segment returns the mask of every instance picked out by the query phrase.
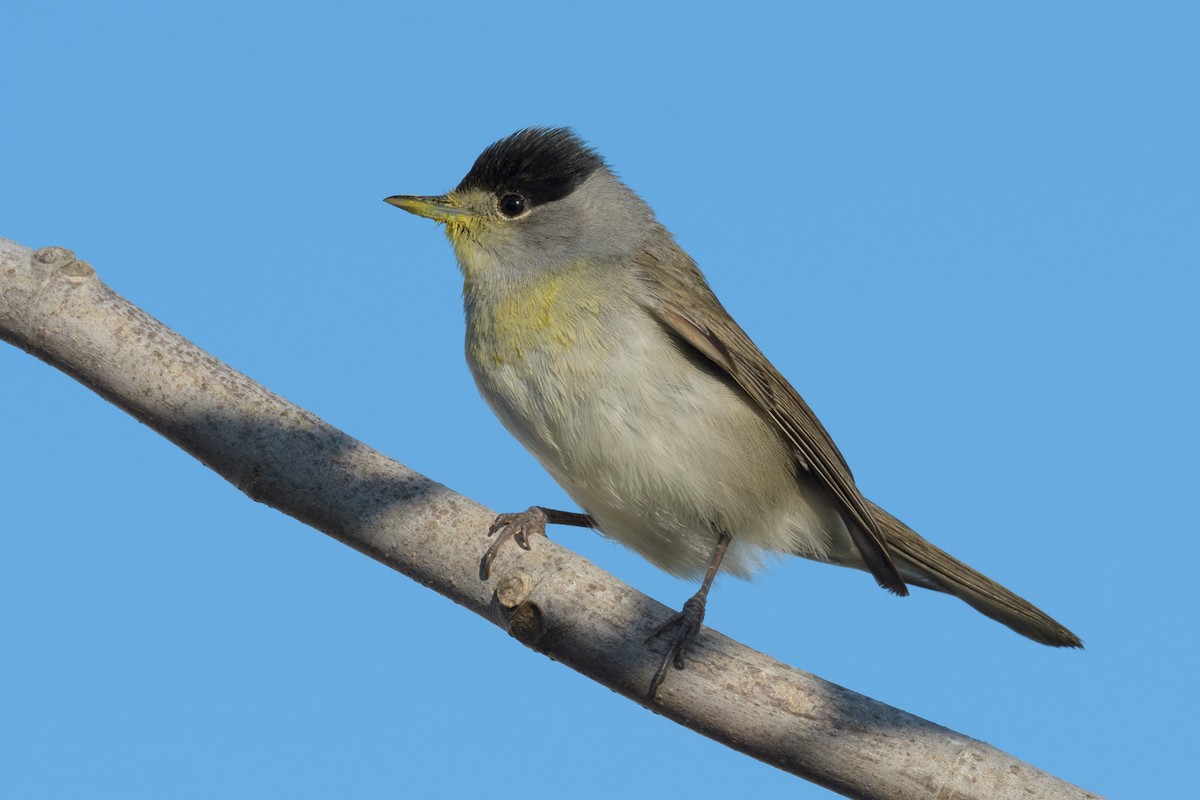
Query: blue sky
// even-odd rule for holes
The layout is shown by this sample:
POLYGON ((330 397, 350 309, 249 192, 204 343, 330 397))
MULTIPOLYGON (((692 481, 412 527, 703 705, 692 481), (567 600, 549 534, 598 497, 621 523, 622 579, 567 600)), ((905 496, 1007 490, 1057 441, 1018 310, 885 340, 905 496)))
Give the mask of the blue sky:
MULTIPOLYGON (((527 124, 574 125, 652 205, 702 267, 726 305, 823 418, 867 493, 943 547, 1041 605, 1085 638, 1083 653, 1032 645, 954 600, 922 591, 903 601, 878 590, 867 575, 791 559, 752 583, 719 582, 707 622, 777 658, 980 739, 1105 796, 1181 796, 1183 759, 1194 757, 1197 658, 1195 600, 1200 232, 1198 15, 1193 4, 1025 4, 1016 8, 955 4, 754 5, 714 14, 690 4, 602 3, 540 8, 510 4, 66 4, 45 2, 0 11, 6 42, 0 86, 0 235, 30 246, 67 245, 121 293, 226 362, 413 468, 499 510, 570 503, 489 414, 463 365, 458 270, 438 230, 381 202, 392 193, 433 193, 453 187, 485 144, 527 124)), ((399 575, 243 496, 185 454, 57 371, 0 345, 0 640, 0 795, 14 797, 243 797, 547 796, 828 797, 833 795, 705 740, 524 649, 497 629, 399 575)), ((557 528, 551 536, 668 605, 678 606, 694 590, 590 532, 557 528)))

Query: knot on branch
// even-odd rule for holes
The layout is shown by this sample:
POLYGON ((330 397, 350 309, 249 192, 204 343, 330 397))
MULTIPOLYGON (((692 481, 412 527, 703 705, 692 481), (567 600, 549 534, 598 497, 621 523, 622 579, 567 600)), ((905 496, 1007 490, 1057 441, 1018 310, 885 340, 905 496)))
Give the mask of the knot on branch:
POLYGON ((524 572, 517 571, 506 574, 498 583, 495 592, 496 599, 503 611, 509 632, 515 639, 532 648, 537 649, 545 633, 543 614, 537 604, 528 600, 533 588, 533 578, 524 572))
POLYGON ((88 262, 77 260, 74 251, 61 247, 53 246, 39 249, 35 254, 34 263, 49 272, 58 274, 66 278, 73 284, 77 284, 94 275, 94 270, 88 262))

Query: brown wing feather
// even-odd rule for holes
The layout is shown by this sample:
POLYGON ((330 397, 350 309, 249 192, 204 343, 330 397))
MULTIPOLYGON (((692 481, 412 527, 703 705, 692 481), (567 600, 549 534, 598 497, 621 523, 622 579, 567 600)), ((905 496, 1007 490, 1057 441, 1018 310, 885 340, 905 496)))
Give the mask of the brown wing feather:
POLYGON ((799 463, 836 498, 849 522, 849 532, 867 567, 881 586, 900 595, 907 594, 907 588, 891 558, 886 541, 834 442, 801 396, 771 364, 719 302, 693 261, 672 242, 669 248, 643 252, 638 259, 644 281, 659 290, 650 293, 656 300, 651 310, 665 327, 724 371, 770 417, 795 449, 799 463))

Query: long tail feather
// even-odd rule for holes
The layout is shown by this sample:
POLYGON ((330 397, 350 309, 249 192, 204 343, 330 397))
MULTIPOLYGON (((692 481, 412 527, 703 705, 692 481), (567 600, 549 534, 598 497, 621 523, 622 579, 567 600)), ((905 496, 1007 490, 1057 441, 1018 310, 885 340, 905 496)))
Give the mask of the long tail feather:
POLYGON ((980 612, 1031 639, 1049 646, 1083 648, 1083 643, 1075 634, 1027 601, 928 542, 903 523, 878 505, 868 500, 867 504, 887 542, 900 572, 907 582, 957 596, 980 612))

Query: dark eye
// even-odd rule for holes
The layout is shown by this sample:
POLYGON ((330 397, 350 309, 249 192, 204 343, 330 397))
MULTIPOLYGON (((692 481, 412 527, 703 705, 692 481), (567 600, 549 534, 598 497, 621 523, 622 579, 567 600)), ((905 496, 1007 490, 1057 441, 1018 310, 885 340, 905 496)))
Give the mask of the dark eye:
POLYGON ((518 194, 506 194, 499 199, 499 210, 504 216, 512 218, 520 215, 527 209, 527 203, 525 198, 518 194))

